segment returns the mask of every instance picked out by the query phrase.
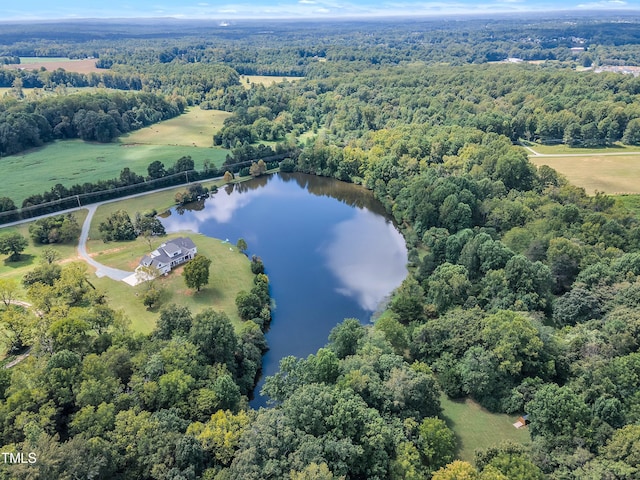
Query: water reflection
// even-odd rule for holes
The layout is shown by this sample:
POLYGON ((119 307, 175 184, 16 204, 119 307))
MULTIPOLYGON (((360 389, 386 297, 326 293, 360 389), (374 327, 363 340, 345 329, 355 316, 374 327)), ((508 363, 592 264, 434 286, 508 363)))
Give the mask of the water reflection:
POLYGON ((324 250, 329 270, 337 277, 339 284, 336 289, 339 293, 355 299, 363 310, 374 311, 382 300, 399 285, 406 275, 407 256, 405 243, 402 237, 390 222, 380 222, 379 216, 367 210, 357 209, 354 218, 338 223, 333 229, 333 238, 324 250))
MULTIPOLYGON (((263 359, 263 375, 273 375, 277 370, 280 359, 289 354, 304 358, 326 344, 330 330, 345 318, 357 318, 367 322, 378 305, 406 276, 407 251, 403 239, 389 219, 383 215, 383 208, 366 189, 334 180, 301 174, 288 174, 260 178, 221 189, 195 211, 174 212, 162 221, 168 232, 190 230, 235 243, 240 236, 247 241, 250 254, 262 256, 271 282, 271 294, 277 306, 273 313, 271 330, 266 334, 270 349, 263 359)), ((251 406, 263 406, 267 400, 257 395, 259 384, 251 406)))

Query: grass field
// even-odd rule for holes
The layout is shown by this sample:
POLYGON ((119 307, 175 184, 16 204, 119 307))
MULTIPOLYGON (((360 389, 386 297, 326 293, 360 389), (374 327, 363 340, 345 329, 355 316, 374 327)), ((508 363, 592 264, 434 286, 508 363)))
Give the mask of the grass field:
POLYGON ((56 142, 47 146, 21 154, 0 158, 0 165, 5 173, 1 195, 11 197, 18 206, 23 199, 34 193, 41 193, 60 183, 67 187, 77 184, 109 179, 118 177, 122 168, 127 167, 138 174, 146 176, 148 164, 156 160, 163 162, 166 167, 173 165, 180 157, 188 155, 194 159, 196 169, 202 169, 205 160, 210 160, 216 165, 222 165, 229 151, 219 148, 202 148, 182 146, 152 145, 124 145, 117 143, 103 144, 89 143, 78 140, 56 142))
POLYGON ((240 80, 241 84, 247 88, 251 88, 251 84, 258 84, 262 85, 269 86, 274 83, 279 83, 285 80, 291 82, 295 81, 300 80, 305 77, 278 76, 251 75, 241 75, 240 80))
POLYGON ((20 57, 20 64, 24 64, 29 65, 33 64, 50 63, 54 63, 66 61, 71 61, 71 59, 67 57, 20 57))
POLYGON ((31 70, 43 67, 50 71, 60 68, 70 72, 86 73, 102 71, 95 66, 96 59, 71 59, 64 57, 20 57, 20 64, 5 65, 4 68, 17 69, 26 69, 31 70))
POLYGON ((616 198, 622 205, 632 212, 636 217, 640 218, 640 195, 621 195, 616 198))
POLYGON ((441 398, 444 419, 450 428, 455 432, 459 446, 458 457, 463 460, 473 462, 475 450, 489 447, 508 440, 518 443, 525 444, 530 443, 530 437, 527 428, 516 429, 513 425, 517 420, 517 416, 511 416, 504 414, 494 414, 489 412, 470 399, 451 401, 444 394, 441 398))
POLYGON ((563 154, 591 154, 636 152, 640 152, 640 147, 625 145, 617 143, 610 147, 590 148, 570 147, 564 144, 552 145, 546 145, 530 142, 524 142, 522 143, 540 154, 548 155, 563 154))
MULTIPOLYGON (((151 193, 130 199, 111 202, 100 206, 96 211, 92 220, 91 227, 89 233, 89 240, 88 244, 91 251, 99 251, 105 248, 100 235, 98 228, 99 224, 105 220, 109 215, 118 210, 123 209, 127 211, 133 217, 136 212, 144 212, 154 209, 160 213, 165 211, 175 205, 175 193, 186 190, 186 186, 178 186, 172 189, 151 193)), ((209 188, 214 185, 219 186, 225 183, 221 180, 214 181, 203 181, 201 184, 209 188)))
MULTIPOLYGON (((77 258, 76 248, 76 244, 34 245, 29 236, 28 230, 30 223, 12 227, 0 228, 0 234, 12 232, 17 232, 29 238, 29 245, 22 255, 20 261, 14 262, 7 262, 4 255, 0 256, 0 278, 10 278, 15 279, 19 284, 25 273, 26 273, 38 264, 42 249, 46 247, 50 247, 60 252, 61 258, 70 261, 77 258)), ((74 213, 79 224, 82 225, 87 215, 87 210, 80 210, 74 213)))
MULTIPOLYGON (((222 244, 220 240, 193 233, 188 233, 198 248, 198 252, 212 260, 208 285, 199 292, 192 291, 185 286, 181 267, 174 270, 168 276, 159 278, 156 282, 163 292, 160 308, 164 305, 175 303, 189 307, 194 314, 209 307, 226 312, 237 329, 241 323, 235 304, 235 297, 240 290, 251 290, 253 279, 249 260, 233 246, 222 244)), ((141 297, 148 285, 144 284, 132 287, 124 283, 105 278, 95 279, 95 285, 107 292, 109 304, 124 311, 132 322, 133 329, 147 334, 153 329, 159 310, 150 311, 143 306, 141 297)), ((126 270, 133 271, 138 264, 141 257, 149 251, 147 242, 142 238, 131 242, 116 242, 105 244, 107 248, 93 257, 98 261, 106 265, 126 270)), ((182 233, 169 235, 163 238, 153 239, 152 248, 156 248, 159 244, 168 239, 186 235, 182 233)))
MULTIPOLYGON (((209 284, 196 294, 185 287, 180 268, 156 281, 163 291, 161 306, 176 303, 187 306, 195 313, 209 307, 225 311, 237 328, 241 324, 235 305, 235 297, 240 290, 251 290, 253 278, 249 260, 233 246, 221 243, 221 241, 197 234, 188 233, 198 247, 198 251, 212 260, 209 284)), ((135 330, 146 334, 153 329, 159 310, 150 311, 143 306, 141 296, 147 286, 143 285, 135 287, 103 277, 99 279, 92 274, 89 278, 92 284, 106 292, 110 305, 125 312, 135 330)), ((115 242, 106 244, 96 240, 89 242, 88 249, 96 260, 107 265, 131 271, 135 269, 141 257, 149 251, 147 242, 143 239, 130 242, 115 242)), ((23 276, 38 264, 43 246, 34 246, 30 240, 30 245, 23 253, 21 260, 16 262, 6 262, 6 256, 0 256, 0 278, 14 279, 20 286, 19 298, 26 301, 26 294, 20 283, 23 276)), ((61 263, 76 261, 83 262, 77 256, 76 245, 56 245, 50 246, 60 252, 61 263)), ((16 231, 28 237, 28 223, 15 227, 1 228, 0 233, 16 231)), ((151 247, 155 248, 166 239, 184 235, 184 233, 171 235, 153 240, 151 247)), ((86 209, 74 213, 81 225, 86 217, 86 209)))
POLYGON ((638 180, 640 176, 640 155, 604 156, 590 155, 582 157, 529 157, 529 160, 537 166, 547 165, 566 176, 571 183, 584 188, 588 194, 593 194, 598 191, 610 194, 622 194, 627 193, 640 194, 640 184, 638 180))
POLYGON ((216 110, 204 110, 194 107, 178 117, 138 130, 120 138, 121 143, 130 144, 163 145, 171 145, 207 147, 213 146, 213 134, 222 127, 225 119, 229 117, 232 113, 216 110))

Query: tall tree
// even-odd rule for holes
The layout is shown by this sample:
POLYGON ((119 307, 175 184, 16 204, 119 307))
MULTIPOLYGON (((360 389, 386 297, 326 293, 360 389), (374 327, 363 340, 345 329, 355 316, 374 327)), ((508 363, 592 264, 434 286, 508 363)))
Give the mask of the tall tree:
POLYGON ((20 254, 25 250, 28 245, 28 240, 18 232, 11 233, 8 233, 0 236, 0 253, 5 254, 10 254, 8 261, 16 261, 20 259, 20 254))
POLYGON ((205 285, 209 284, 209 268, 211 264, 211 260, 205 256, 197 254, 195 257, 186 264, 183 270, 183 276, 187 287, 194 288, 198 291, 205 285))

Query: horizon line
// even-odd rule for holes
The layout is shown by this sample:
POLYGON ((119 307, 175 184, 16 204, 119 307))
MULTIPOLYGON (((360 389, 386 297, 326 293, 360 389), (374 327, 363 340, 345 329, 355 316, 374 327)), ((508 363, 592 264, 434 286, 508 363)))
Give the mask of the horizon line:
POLYGON ((263 14, 259 16, 229 15, 220 14, 216 16, 160 15, 150 16, 92 16, 42 17, 24 17, 4 19, 0 18, 0 24, 17 23, 49 23, 95 21, 125 21, 129 22, 162 20, 169 21, 210 21, 223 22, 273 20, 289 21, 294 20, 357 20, 410 19, 414 20, 443 17, 484 17, 488 15, 513 16, 530 15, 541 17, 547 15, 563 13, 583 16, 591 14, 635 14, 640 15, 640 6, 636 7, 612 8, 608 5, 605 7, 597 7, 591 6, 583 8, 579 6, 570 8, 565 7, 553 8, 540 12, 539 6, 527 8, 498 10, 494 8, 470 11, 460 11, 456 10, 432 12, 422 11, 416 14, 404 11, 395 13, 390 11, 355 14, 346 14, 296 15, 287 16, 277 15, 271 16, 263 14))

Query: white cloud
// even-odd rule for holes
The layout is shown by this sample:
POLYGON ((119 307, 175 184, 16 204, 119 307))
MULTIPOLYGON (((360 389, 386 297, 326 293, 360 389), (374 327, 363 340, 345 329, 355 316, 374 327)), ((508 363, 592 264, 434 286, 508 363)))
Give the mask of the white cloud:
POLYGON ((584 9, 606 9, 624 7, 627 5, 627 2, 622 0, 611 0, 607 1, 593 2, 582 4, 577 5, 577 8, 584 9))

